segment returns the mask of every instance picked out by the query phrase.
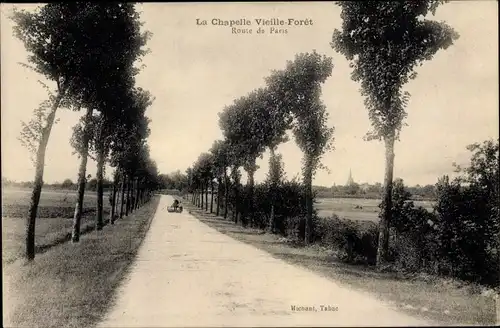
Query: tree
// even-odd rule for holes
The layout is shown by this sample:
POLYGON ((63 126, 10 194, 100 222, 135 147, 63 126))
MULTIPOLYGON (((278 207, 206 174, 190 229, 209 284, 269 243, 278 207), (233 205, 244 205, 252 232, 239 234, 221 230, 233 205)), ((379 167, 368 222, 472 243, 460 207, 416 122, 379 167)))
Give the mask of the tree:
POLYGON ((229 177, 231 181, 232 191, 231 189, 232 209, 232 218, 235 223, 238 223, 238 218, 242 219, 241 218, 241 203, 240 205, 241 197, 241 173, 239 169, 241 166, 240 158, 236 156, 232 158, 231 164, 231 168, 229 177))
MULTIPOLYGON (((194 194, 193 174, 193 169, 192 167, 188 167, 185 172, 186 176, 186 184, 187 192, 188 194, 190 193, 194 194)), ((188 196, 190 195, 186 195, 188 196)))
POLYGON ((206 152, 201 154, 198 158, 196 165, 200 178, 200 184, 202 192, 201 193, 201 197, 205 196, 205 199, 203 203, 207 212, 208 210, 208 190, 212 180, 213 180, 213 158, 211 153, 206 152))
POLYGON ((183 191, 187 186, 187 177, 179 170, 176 171, 169 174, 160 174, 160 178, 163 190, 164 189, 175 189, 181 191, 183 191))
POLYGON ((52 127, 55 121, 57 111, 60 106, 69 107, 75 104, 71 101, 79 91, 82 84, 82 73, 95 58, 89 58, 87 50, 83 51, 81 45, 85 39, 92 39, 96 34, 81 28, 77 25, 83 24, 92 4, 88 3, 75 3, 69 4, 55 3, 45 5, 34 13, 23 10, 14 10, 11 19, 15 22, 14 35, 22 41, 29 54, 28 59, 29 64, 22 64, 57 84, 55 94, 46 87, 50 94, 49 100, 43 103, 35 117, 37 124, 34 131, 30 131, 33 125, 24 125, 21 138, 30 138, 29 143, 36 148, 35 166, 36 170, 26 227, 26 258, 29 262, 35 258, 35 227, 37 211, 43 183, 43 175, 45 163, 45 154, 52 127))
POLYGON ((392 216, 391 227, 395 227, 399 231, 405 231, 413 228, 408 221, 408 210, 413 207, 413 203, 409 200, 411 199, 411 194, 406 187, 402 179, 398 178, 393 181, 392 194, 392 216))
MULTIPOLYGON (((129 85, 121 85, 118 81, 115 85, 115 90, 108 90, 108 95, 100 96, 101 102, 107 102, 109 108, 93 115, 91 111, 87 111, 86 115, 74 129, 71 143, 81 160, 79 170, 78 195, 73 222, 72 241, 77 243, 79 239, 83 201, 86 182, 85 175, 88 156, 97 161, 97 175, 95 181, 95 188, 98 198, 97 205, 96 226, 97 230, 101 230, 104 223, 103 214, 103 187, 104 165, 110 151, 114 150, 113 156, 117 157, 116 152, 126 149, 122 154, 125 158, 137 154, 138 147, 136 138, 140 138, 140 143, 149 133, 147 127, 148 122, 144 115, 145 110, 152 102, 150 94, 139 89, 135 94, 132 90, 128 90, 129 85), (120 148, 124 141, 128 143, 128 147, 120 148)), ((118 161, 126 159, 119 157, 118 161)), ((111 164, 116 165, 116 160, 111 164)), ((112 194, 112 199, 117 198, 112 194)))
POLYGON ((149 32, 141 33, 139 18, 133 3, 109 3, 96 5, 93 16, 85 16, 91 26, 87 28, 96 33, 104 28, 109 32, 104 35, 100 33, 91 41, 92 51, 97 51, 99 61, 94 63, 89 73, 89 66, 84 74, 82 91, 79 95, 79 99, 87 108, 87 113, 82 123, 84 133, 76 134, 75 138, 81 159, 79 170, 78 196, 74 215, 72 237, 73 242, 79 242, 81 215, 85 186, 85 173, 89 148, 96 153, 97 166, 97 188, 98 200, 97 205, 96 230, 102 229, 103 223, 102 209, 103 203, 103 190, 102 186, 104 165, 110 145, 112 134, 129 114, 122 110, 129 108, 134 100, 133 95, 129 95, 133 86, 134 77, 139 71, 133 67, 135 60, 146 54, 147 50, 142 49, 150 36, 149 32), (99 112, 95 117, 92 113, 95 109, 99 112))
POLYGON ((320 161, 322 156, 325 152, 333 149, 333 128, 327 127, 327 114, 325 106, 314 101, 310 106, 311 112, 305 116, 298 119, 298 123, 294 129, 294 134, 299 146, 304 153, 303 168, 304 183, 306 190, 306 207, 307 211, 305 235, 305 243, 311 242, 312 232, 313 195, 312 190, 312 181, 317 169, 322 167, 320 161))
POLYGON ((442 273, 495 286, 499 286, 500 248, 500 227, 498 186, 500 181, 499 170, 499 141, 488 140, 482 143, 476 143, 468 146, 467 149, 472 152, 470 164, 465 168, 458 168, 459 177, 452 180, 445 176, 439 180, 436 186, 437 201, 435 208, 436 218, 435 227, 438 237, 437 253, 439 254, 439 266, 442 273))
POLYGON ((285 175, 283 162, 281 154, 276 154, 272 147, 271 154, 269 161, 269 171, 266 178, 266 183, 268 184, 271 197, 271 210, 268 227, 271 233, 275 233, 276 229, 275 218, 275 204, 279 187, 285 179, 285 175))
POLYGON ((360 185, 354 182, 355 183, 353 183, 349 185, 345 186, 346 192, 349 195, 357 195, 360 190, 360 185))
POLYGON ((219 125, 223 133, 226 140, 228 140, 235 157, 241 162, 237 167, 242 166, 246 172, 248 177, 247 187, 249 196, 244 198, 246 203, 242 215, 242 220, 246 223, 246 214, 252 213, 252 202, 254 186, 254 175, 258 167, 256 163, 257 158, 262 155, 265 148, 262 137, 261 128, 261 114, 266 109, 263 101, 266 93, 261 89, 250 93, 248 96, 237 99, 232 105, 225 108, 223 112, 219 114, 219 125))
POLYGON ((353 80, 361 83, 361 93, 365 98, 365 102, 373 128, 366 136, 366 140, 383 140, 386 152, 386 165, 378 247, 377 262, 379 268, 387 260, 389 236, 389 227, 391 219, 391 201, 394 160, 394 142, 399 139, 399 134, 407 114, 405 109, 410 97, 409 93, 403 91, 403 85, 416 77, 415 66, 420 65, 426 60, 430 60, 438 50, 448 48, 459 35, 448 25, 425 19, 429 12, 434 14, 437 7, 446 1, 438 0, 426 0, 413 2, 345 1, 336 2, 341 7, 342 29, 334 31, 331 44, 332 48, 346 57, 351 63, 353 80))
MULTIPOLYGON (((487 254, 485 260, 481 263, 477 264, 479 267, 478 271, 488 271, 489 279, 496 277, 495 284, 500 285, 500 281, 498 277, 498 267, 500 263, 500 194, 499 190, 500 182, 500 174, 499 165, 500 153, 499 139, 495 140, 487 140, 481 143, 472 143, 465 148, 472 153, 469 166, 465 167, 456 166, 457 172, 461 174, 457 179, 457 183, 467 186, 466 188, 462 188, 462 193, 466 193, 464 198, 469 201, 464 204, 465 212, 472 213, 468 219, 464 214, 462 220, 469 220, 474 223, 468 225, 468 229, 474 227, 475 233, 478 238, 473 238, 472 233, 464 238, 483 239, 475 242, 482 242, 479 252, 487 254), (496 270, 486 269, 480 265, 484 265, 487 267, 496 268, 496 270)), ((483 274, 487 276, 486 272, 483 274)))
MULTIPOLYGON (((99 83, 103 78, 114 75, 112 73, 132 64, 137 54, 143 54, 142 50, 138 51, 149 35, 140 33, 140 25, 137 19, 138 15, 134 10, 134 4, 122 3, 105 4, 76 2, 67 4, 59 3, 45 5, 35 13, 15 10, 12 18, 16 24, 13 32, 24 44, 30 55, 28 59, 31 66, 25 65, 49 80, 56 82, 56 93, 49 98, 51 108, 46 117, 37 149, 35 180, 27 223, 26 256, 28 260, 34 259, 34 237, 36 214, 42 187, 45 152, 57 110, 61 105, 79 110, 82 104, 87 108, 87 116, 91 116, 96 102, 96 96, 103 85, 99 83), (108 33, 101 33, 104 29, 108 33)), ((84 183, 84 174, 80 174, 79 187, 84 183)))
MULTIPOLYGON (((213 161, 214 175, 217 180, 217 194, 216 215, 218 216, 220 213, 220 204, 222 197, 222 187, 224 186, 225 203, 224 207, 227 208, 227 169, 229 165, 229 152, 228 143, 224 141, 220 140, 216 140, 212 145, 210 152, 212 155, 213 161)), ((225 209, 225 214, 227 217, 227 212, 225 209)))
MULTIPOLYGON (((292 128, 293 117, 290 112, 289 108, 282 106, 282 100, 279 93, 275 93, 268 87, 265 92, 263 109, 260 114, 261 118, 260 122, 261 126, 260 130, 263 135, 263 144, 268 147, 270 153, 268 179, 270 189, 271 205, 269 220, 269 228, 272 233, 275 225, 275 204, 277 196, 277 188, 284 177, 282 172, 283 168, 281 155, 276 153, 278 145, 288 141, 286 131, 292 128)), ((266 83, 272 84, 274 74, 280 74, 275 72, 270 77, 266 78, 266 83)))
POLYGON ((149 119, 145 116, 145 112, 155 99, 151 97, 150 93, 140 88, 134 88, 131 92, 129 101, 125 105, 126 114, 122 114, 122 123, 117 125, 111 139, 110 148, 111 152, 110 157, 110 165, 120 171, 121 181, 120 212, 120 218, 124 215, 128 215, 130 200, 131 173, 137 169, 136 155, 150 133, 149 126, 149 119))
MULTIPOLYGON (((286 131, 292 128, 292 124, 293 116, 288 107, 282 105, 282 99, 268 87, 257 89, 250 94, 249 98, 251 109, 249 112, 251 125, 247 128, 255 146, 250 154, 250 166, 245 170, 249 173, 249 180, 250 184, 249 193, 250 202, 249 210, 253 212, 254 203, 253 205, 254 181, 253 176, 257 168, 255 165, 255 159, 261 156, 266 147, 270 150, 271 161, 279 161, 275 152, 278 145, 288 141, 286 131)), ((271 202, 270 227, 274 225, 274 205, 276 198, 275 189, 271 188, 271 202)), ((272 76, 265 79, 267 83, 272 83, 273 74, 272 76)), ((272 175, 271 166, 268 172, 272 175)), ((252 149, 247 147, 244 149, 252 149)), ((247 142, 250 139, 246 138, 247 142)))
MULTIPOLYGON (((103 190, 102 186, 103 180, 104 165, 117 138, 122 138, 125 131, 136 131, 135 137, 140 139, 137 144, 133 139, 132 144, 136 151, 131 154, 134 159, 133 172, 137 175, 135 178, 135 196, 131 197, 135 200, 132 204, 132 210, 136 209, 139 196, 139 175, 143 173, 141 170, 145 170, 149 156, 149 149, 141 143, 149 136, 150 132, 148 128, 149 120, 144 116, 147 108, 152 105, 154 100, 149 92, 139 89, 135 90, 128 82, 124 85, 120 87, 108 85, 110 89, 103 96, 103 109, 100 121, 92 142, 94 151, 96 152, 97 162, 98 198, 96 223, 98 228, 102 228, 103 222, 103 210, 102 206, 103 190)), ((125 81, 129 81, 129 73, 123 70, 121 71, 126 73, 125 81)))
POLYGON ((71 179, 66 179, 62 182, 61 187, 66 189, 71 188, 72 188, 74 184, 73 183, 71 179))
POLYGON ((72 234, 72 242, 79 242, 80 228, 80 223, 83 207, 83 200, 87 181, 86 176, 86 169, 88 157, 89 142, 97 120, 93 115, 93 110, 87 110, 86 115, 82 118, 80 120, 79 124, 75 125, 73 129, 73 134, 70 142, 80 159, 80 163, 78 172, 77 193, 77 201, 74 214, 72 234))
POLYGON ((328 114, 320 99, 321 93, 321 86, 332 73, 333 66, 331 58, 319 55, 315 51, 311 53, 303 53, 296 55, 295 60, 287 62, 286 69, 280 72, 275 72, 267 81, 270 89, 277 99, 281 100, 280 105, 290 110, 293 115, 293 133, 298 146, 304 152, 303 165, 303 180, 306 193, 306 204, 307 213, 306 217, 305 240, 306 244, 311 242, 313 205, 312 181, 318 168, 323 168, 320 161, 323 154, 333 149, 333 128, 328 127, 328 114))

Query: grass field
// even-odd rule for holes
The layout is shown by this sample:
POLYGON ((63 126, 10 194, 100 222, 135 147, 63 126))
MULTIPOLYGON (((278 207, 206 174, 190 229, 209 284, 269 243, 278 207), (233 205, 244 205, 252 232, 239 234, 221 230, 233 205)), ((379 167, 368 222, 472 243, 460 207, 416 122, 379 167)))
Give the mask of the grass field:
MULTIPOLYGON (((67 239, 72 227, 72 221, 77 195, 75 191, 62 191, 42 190, 38 212, 35 233, 35 242, 37 254, 67 239)), ((7 264, 11 263, 20 257, 24 253, 25 237, 25 220, 28 212, 30 199, 30 189, 6 189, 2 191, 2 263, 7 264)), ((93 229, 95 217, 97 201, 96 192, 86 191, 84 199, 82 222, 82 233, 93 229)), ((105 219, 109 214, 110 208, 107 195, 105 192, 104 207, 104 213, 105 219)))
MULTIPOLYGON (((328 217, 333 215, 331 214, 336 214, 339 218, 343 218, 353 220, 357 220, 378 221, 378 214, 380 210, 378 206, 381 200, 373 199, 337 198, 317 198, 315 206, 318 212, 318 216, 323 217, 328 217)), ((416 206, 422 206, 432 212, 433 203, 429 201, 414 201, 416 206)))
POLYGON ((133 263, 140 245, 146 234, 159 202, 157 195, 149 202, 127 217, 116 221, 115 225, 106 225, 102 231, 84 234, 78 244, 64 243, 42 254, 38 254, 33 262, 27 264, 22 261, 17 261, 4 268, 3 312, 4 326, 20 327, 93 327, 100 321, 112 303, 115 291, 133 263))

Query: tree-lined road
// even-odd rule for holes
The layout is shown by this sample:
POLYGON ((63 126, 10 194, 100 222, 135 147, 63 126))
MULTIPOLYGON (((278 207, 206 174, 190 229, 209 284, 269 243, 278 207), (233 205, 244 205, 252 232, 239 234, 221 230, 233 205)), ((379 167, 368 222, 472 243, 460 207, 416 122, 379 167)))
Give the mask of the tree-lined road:
POLYGON ((433 324, 397 312, 369 295, 348 289, 304 269, 296 267, 274 258, 267 253, 222 234, 207 226, 188 213, 168 213, 165 208, 173 202, 172 196, 162 196, 161 201, 150 228, 131 271, 117 291, 116 303, 99 326, 103 327, 214 326, 377 326, 429 325, 433 324), (314 307, 316 311, 293 311, 291 307, 314 307), (321 306, 333 308, 338 307, 336 311, 322 311, 321 306))

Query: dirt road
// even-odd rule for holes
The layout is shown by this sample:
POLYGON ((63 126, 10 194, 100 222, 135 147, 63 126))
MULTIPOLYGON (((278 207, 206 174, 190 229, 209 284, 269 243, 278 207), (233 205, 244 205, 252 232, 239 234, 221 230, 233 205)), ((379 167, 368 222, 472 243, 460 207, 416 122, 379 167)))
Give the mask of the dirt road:
POLYGON ((433 323, 417 319, 395 311, 369 295, 348 289, 304 269, 296 267, 274 258, 268 254, 253 247, 237 241, 210 228, 187 213, 168 213, 165 208, 173 202, 172 196, 162 196, 159 207, 133 267, 123 285, 118 289, 116 303, 100 326, 105 327, 137 327, 240 326, 391 326, 432 325, 433 323))

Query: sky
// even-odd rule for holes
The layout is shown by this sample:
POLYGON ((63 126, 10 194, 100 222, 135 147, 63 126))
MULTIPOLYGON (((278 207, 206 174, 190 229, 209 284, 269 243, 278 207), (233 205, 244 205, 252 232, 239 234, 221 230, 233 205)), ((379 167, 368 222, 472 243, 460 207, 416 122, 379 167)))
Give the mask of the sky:
MULTIPOLYGON (((156 99, 146 113, 151 120, 148 145, 161 173, 186 170, 202 152, 208 151, 214 140, 223 138, 218 123, 218 114, 227 105, 256 88, 264 86, 264 79, 274 69, 281 69, 298 53, 315 51, 333 58, 334 68, 331 76, 323 86, 322 99, 329 113, 329 125, 335 127, 335 150, 324 155, 322 162, 331 170, 317 172, 314 184, 327 186, 346 183, 350 169, 355 182, 382 183, 384 175, 384 147, 380 141, 363 141, 362 136, 371 129, 368 114, 359 91, 359 84, 351 80, 349 62, 330 47, 332 32, 341 26, 340 9, 330 2, 284 3, 150 3, 138 5, 145 28, 154 34, 148 44, 150 52, 143 60, 144 68, 137 79, 138 85, 150 91, 156 99), (257 34, 255 18, 311 20, 313 25, 286 27, 287 34, 270 34, 267 26, 264 34, 257 34), (250 19, 253 34, 233 34, 231 27, 211 25, 213 18, 224 20, 250 19), (207 25, 197 25, 197 20, 207 20, 207 25)), ((496 1, 453 1, 440 7, 434 19, 447 21, 461 36, 449 49, 437 53, 434 58, 417 69, 418 77, 404 87, 412 95, 408 108, 408 117, 395 150, 395 177, 402 177, 407 185, 434 184, 439 176, 453 173, 452 162, 467 164, 469 157, 466 145, 492 138, 498 138, 498 5, 496 1)), ((17 181, 33 180, 35 171, 28 152, 17 139, 21 128, 21 121, 28 121, 37 105, 48 97, 38 81, 44 78, 17 64, 26 61, 27 54, 22 43, 12 36, 12 22, 6 17, 14 5, 1 3, 1 142, 2 176, 17 181)), ((53 128, 47 151, 44 179, 47 183, 60 182, 67 178, 76 181, 79 162, 69 143, 73 127, 83 113, 73 112, 61 107, 57 114, 60 121, 53 128)), ((283 157, 287 177, 292 178, 300 174, 302 154, 292 139, 278 148, 283 157)), ((268 152, 257 163, 260 167, 255 176, 257 182, 264 180, 268 167, 268 152)), ((87 172, 95 176, 96 163, 89 159, 87 172)), ((109 178, 111 171, 109 167, 106 173, 109 178)))

